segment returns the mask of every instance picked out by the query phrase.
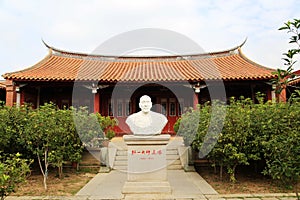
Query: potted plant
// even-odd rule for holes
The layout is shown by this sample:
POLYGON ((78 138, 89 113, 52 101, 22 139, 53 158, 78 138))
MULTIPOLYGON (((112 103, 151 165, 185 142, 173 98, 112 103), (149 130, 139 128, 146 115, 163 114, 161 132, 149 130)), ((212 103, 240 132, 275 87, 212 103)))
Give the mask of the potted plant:
POLYGON ((72 168, 76 169, 78 172, 79 168, 79 164, 81 160, 82 156, 81 152, 78 151, 74 153, 69 155, 69 161, 71 162, 72 168))

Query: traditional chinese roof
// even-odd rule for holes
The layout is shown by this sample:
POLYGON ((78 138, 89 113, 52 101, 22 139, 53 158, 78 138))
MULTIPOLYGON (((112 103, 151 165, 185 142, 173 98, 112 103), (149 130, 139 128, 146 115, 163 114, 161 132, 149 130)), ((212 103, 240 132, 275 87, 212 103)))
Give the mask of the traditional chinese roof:
POLYGON ((49 53, 46 57, 36 64, 26 69, 19 71, 4 74, 3 78, 22 81, 73 81, 77 80, 88 81, 99 81, 108 82, 127 81, 131 82, 142 81, 189 81, 226 80, 266 80, 276 77, 271 73, 275 70, 260 65, 250 60, 242 53, 241 48, 243 44, 229 50, 216 52, 186 55, 156 56, 113 56, 78 53, 61 50, 50 46, 46 44, 49 49, 49 53))
POLYGON ((0 80, 0 89, 6 89, 6 85, 5 82, 7 81, 4 81, 0 80))
POLYGON ((291 85, 296 85, 300 83, 300 70, 296 70, 298 71, 294 71, 293 74, 296 76, 291 80, 290 80, 288 84, 291 85))

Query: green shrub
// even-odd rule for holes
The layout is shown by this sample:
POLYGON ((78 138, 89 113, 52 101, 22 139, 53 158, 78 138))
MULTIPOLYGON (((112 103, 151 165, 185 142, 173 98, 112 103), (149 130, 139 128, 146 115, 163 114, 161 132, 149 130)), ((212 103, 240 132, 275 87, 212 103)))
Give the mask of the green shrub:
POLYGON ((174 129, 178 135, 183 136, 184 140, 199 152, 200 157, 206 156, 212 162, 213 166, 220 166, 220 177, 222 177, 223 167, 226 168, 227 172, 230 176, 230 181, 236 182, 235 172, 237 167, 241 165, 248 165, 251 161, 262 160, 266 160, 266 167, 263 173, 273 178, 281 181, 286 185, 293 186, 299 181, 300 173, 300 104, 298 100, 293 100, 287 103, 281 103, 263 102, 263 97, 257 96, 259 103, 255 105, 252 100, 243 98, 237 99, 232 98, 229 105, 216 104, 219 106, 214 107, 209 104, 202 105, 199 110, 191 110, 175 123, 174 129), (220 117, 223 112, 226 108, 226 118, 220 117), (194 124, 197 122, 198 129, 195 129, 194 124), (213 116, 213 109, 218 114, 213 116))
POLYGON ((24 159, 21 158, 21 154, 18 153, 14 155, 4 156, 3 153, 0 153, 0 196, 1 200, 2 200, 11 193, 14 192, 18 184, 23 183, 30 172, 30 168, 29 167, 30 163, 28 160, 24 159))

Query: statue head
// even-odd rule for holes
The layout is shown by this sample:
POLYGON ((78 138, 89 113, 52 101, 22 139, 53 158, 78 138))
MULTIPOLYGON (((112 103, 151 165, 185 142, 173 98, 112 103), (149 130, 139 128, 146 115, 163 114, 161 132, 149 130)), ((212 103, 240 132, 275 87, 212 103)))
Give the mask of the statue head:
POLYGON ((139 106, 142 112, 144 113, 148 113, 151 109, 152 105, 151 99, 148 95, 144 95, 140 98, 139 105, 139 106))

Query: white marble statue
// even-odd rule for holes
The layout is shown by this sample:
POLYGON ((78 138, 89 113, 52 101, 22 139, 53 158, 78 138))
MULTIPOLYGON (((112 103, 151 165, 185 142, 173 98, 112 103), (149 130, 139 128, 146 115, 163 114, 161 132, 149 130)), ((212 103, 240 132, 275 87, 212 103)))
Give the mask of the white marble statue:
POLYGON ((139 107, 142 110, 129 116, 126 120, 126 124, 127 124, 134 135, 148 136, 149 135, 159 135, 167 123, 168 121, 165 115, 155 112, 154 112, 150 110, 152 106, 151 98, 149 96, 145 95, 140 98, 139 107))

